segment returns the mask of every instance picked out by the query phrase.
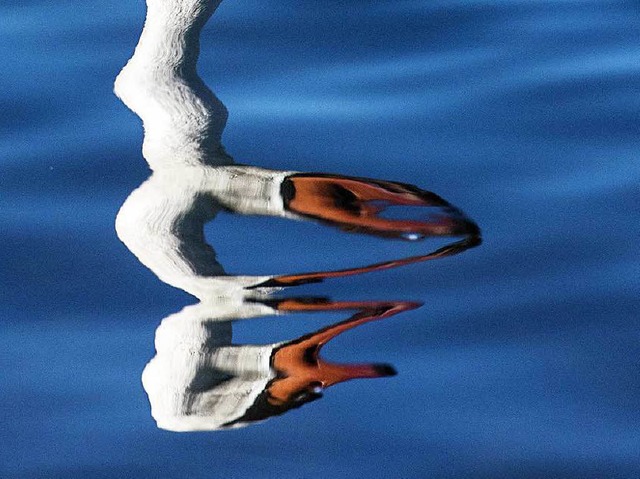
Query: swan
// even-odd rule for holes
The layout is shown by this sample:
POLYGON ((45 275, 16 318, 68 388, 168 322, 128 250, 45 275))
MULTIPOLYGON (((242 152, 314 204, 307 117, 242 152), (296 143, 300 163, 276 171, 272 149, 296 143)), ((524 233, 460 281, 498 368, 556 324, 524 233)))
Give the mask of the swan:
POLYGON ((162 320, 155 337, 156 355, 143 370, 142 383, 151 403, 151 414, 160 428, 177 432, 213 430, 243 427, 279 415, 322 397, 322 390, 339 383, 360 378, 379 378, 395 375, 395 370, 387 364, 338 364, 325 361, 319 355, 321 348, 333 338, 355 327, 418 307, 419 303, 405 302, 334 302, 318 299, 312 301, 290 298, 283 300, 247 301, 235 301, 231 298, 216 297, 190 306, 162 320), (350 309, 359 311, 348 319, 295 339, 267 344, 232 344, 232 321, 293 312, 336 311, 350 309))
POLYGON ((323 388, 351 379, 392 376, 393 368, 381 364, 345 365, 328 363, 318 356, 322 346, 336 336, 357 326, 420 306, 406 301, 334 302, 327 300, 275 299, 272 293, 299 284, 390 268, 456 254, 479 244, 479 228, 460 211, 436 194, 402 183, 319 173, 273 170, 236 164, 220 142, 229 112, 198 75, 196 68, 201 30, 221 0, 147 0, 147 17, 134 54, 116 78, 114 92, 143 121, 144 133, 142 152, 152 172, 149 178, 129 195, 116 216, 116 233, 129 250, 164 282, 188 292, 200 301, 162 320, 155 335, 156 354, 143 370, 142 379, 158 427, 174 431, 212 430, 239 427, 277 415, 318 398, 323 388), (220 210, 320 222, 350 231, 411 240, 432 236, 461 236, 465 238, 428 254, 361 267, 288 275, 228 276, 204 234, 204 224, 213 219, 220 210), (232 344, 232 321, 286 313, 354 309, 358 311, 348 320, 292 340, 260 345, 232 344), (428 211, 425 219, 385 219, 381 213, 394 206, 413 206, 428 211))
MULTIPOLYGON (((249 212, 259 209, 265 214, 282 201, 277 192, 272 193, 273 201, 261 205, 256 198, 272 197, 263 190, 254 196, 236 198, 231 189, 241 183, 233 182, 229 187, 227 175, 215 176, 215 168, 198 171, 189 168, 172 173, 156 172, 129 196, 117 218, 117 229, 124 242, 160 279, 197 297, 200 302, 162 320, 155 333, 156 354, 142 372, 142 383, 151 403, 151 413, 159 428, 178 432, 225 429, 241 427, 279 415, 320 397, 321 391, 335 384, 357 378, 374 378, 392 375, 393 369, 386 365, 339 365, 326 362, 319 355, 321 347, 338 334, 370 321, 381 319, 418 307, 418 303, 404 301, 334 302, 319 299, 273 298, 275 292, 304 283, 397 267, 410 263, 440 258, 461 252, 474 245, 466 238, 424 255, 344 270, 287 275, 239 276, 227 275, 203 233, 204 224, 212 219, 225 203, 249 212), (291 313, 354 309, 359 311, 346 321, 288 341, 259 345, 232 344, 232 321, 291 313)), ((250 174, 251 168, 238 170, 238 179, 250 174)), ((254 178, 247 183, 256 186, 254 178)), ((279 207, 274 211, 287 212, 279 207)))

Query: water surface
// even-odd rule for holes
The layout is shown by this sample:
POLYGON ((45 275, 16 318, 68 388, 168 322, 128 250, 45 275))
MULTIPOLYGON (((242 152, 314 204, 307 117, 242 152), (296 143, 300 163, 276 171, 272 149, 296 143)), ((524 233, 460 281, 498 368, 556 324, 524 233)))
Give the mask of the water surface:
MULTIPOLYGON (((113 79, 131 55, 144 19, 144 4, 118 1, 105 6, 37 0, 0 8, 1 53, 9 67, 2 79, 0 156, 2 300, 0 304, 3 376, 0 469, 2 477, 306 477, 322 472, 332 477, 634 477, 640 474, 638 395, 638 178, 638 7, 631 2, 425 1, 331 2, 224 2, 203 33, 200 74, 230 110, 223 143, 238 162, 282 170, 322 171, 408 182, 438 193, 462 209, 482 227, 483 246, 447 259, 298 287, 297 296, 325 296, 334 301, 418 301, 423 307, 345 332, 326 346, 322 354, 334 362, 390 362, 399 373, 393 378, 344 382, 327 391, 324 398, 262 424, 225 432, 178 434, 157 429, 139 375, 154 353, 154 333, 161 319, 195 302, 190 296, 157 280, 116 238, 113 223, 118 207, 149 174, 140 152, 142 133, 139 120, 111 94, 113 79)), ((229 273, 255 275, 338 269, 426 253, 440 245, 434 241, 410 243, 347 234, 315 224, 221 214, 205 231, 229 273)), ((260 344, 292 339, 346 319, 350 313, 301 314, 236 323, 233 341, 260 344)))

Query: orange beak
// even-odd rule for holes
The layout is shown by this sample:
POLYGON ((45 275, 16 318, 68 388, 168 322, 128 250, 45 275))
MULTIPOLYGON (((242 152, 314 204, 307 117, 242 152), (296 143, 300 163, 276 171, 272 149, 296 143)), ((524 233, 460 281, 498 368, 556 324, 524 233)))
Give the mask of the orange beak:
POLYGON ((286 287, 321 282, 326 279, 343 277, 384 270, 391 269, 411 264, 418 263, 454 255, 458 254, 468 249, 478 246, 481 242, 480 236, 471 236, 445 246, 425 255, 416 256, 378 263, 372 265, 341 270, 316 272, 277 276, 257 285, 248 287, 247 289, 254 289, 262 287, 286 287))
POLYGON ((293 286, 323 281, 328 278, 336 278, 389 269, 457 254, 481 244, 480 231, 476 224, 466 217, 463 213, 435 194, 406 184, 360 178, 317 174, 295 174, 286 178, 281 187, 281 192, 286 209, 302 216, 312 218, 343 229, 382 236, 414 240, 432 236, 464 236, 464 238, 427 254, 379 263, 367 266, 333 271, 325 271, 278 276, 248 288, 293 286), (382 218, 378 215, 393 206, 412 206, 432 209, 426 218, 421 220, 398 220, 382 218))
POLYGON ((331 363, 323 360, 319 355, 321 348, 330 340, 346 331, 368 322, 389 317, 404 311, 419 307, 420 303, 404 302, 333 302, 322 299, 307 299, 289 298, 277 302, 274 306, 281 311, 320 311, 350 309, 359 309, 360 311, 347 320, 285 344, 276 350, 272 358, 272 365, 279 375, 268 388, 270 403, 275 406, 282 406, 302 399, 306 402, 320 397, 323 389, 338 383, 358 378, 375 378, 391 376, 397 374, 392 366, 385 364, 358 364, 350 365, 331 363))
POLYGON ((299 215, 337 226, 345 230, 408 240, 415 240, 431 236, 444 236, 477 235, 479 231, 477 226, 460 211, 434 193, 422 190, 410 185, 399 183, 361 178, 320 174, 295 174, 286 178, 282 186, 281 191, 286 209, 299 215), (423 208, 426 215, 424 219, 390 219, 379 216, 394 206, 423 208))

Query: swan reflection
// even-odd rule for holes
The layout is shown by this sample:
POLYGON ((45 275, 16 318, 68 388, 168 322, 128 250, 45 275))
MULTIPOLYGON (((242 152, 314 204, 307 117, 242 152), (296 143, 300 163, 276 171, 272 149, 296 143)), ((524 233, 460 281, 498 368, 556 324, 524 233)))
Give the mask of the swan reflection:
POLYGON ((341 333, 367 322, 385 318, 419 305, 407 302, 332 302, 321 299, 312 300, 292 298, 281 300, 235 302, 219 298, 190 306, 163 320, 156 332, 156 355, 143 371, 142 381, 151 403, 152 415, 160 428, 176 431, 211 430, 240 427, 278 415, 322 397, 322 390, 335 384, 357 378, 374 378, 395 375, 394 368, 385 364, 346 365, 327 362, 318 355, 322 346, 341 333), (290 312, 333 311, 356 308, 357 313, 347 320, 288 341, 262 345, 246 345, 232 344, 232 319, 272 315, 290 312))
POLYGON ((403 183, 335 175, 272 170, 235 164, 220 142, 227 116, 226 108, 196 73, 200 31, 220 2, 216 0, 149 0, 146 22, 134 54, 116 80, 115 93, 144 121, 143 154, 153 174, 127 198, 116 218, 116 234, 138 259, 163 281, 195 296, 200 302, 164 319, 156 331, 156 355, 144 370, 143 381, 158 427, 176 431, 209 430, 242 426, 280 414, 318 398, 324 388, 350 379, 381 377, 393 374, 391 365, 345 365, 328 363, 319 356, 321 347, 338 334, 368 322, 385 318, 419 306, 411 302, 335 302, 320 299, 274 298, 275 293, 291 286, 386 269, 456 254, 480 243, 479 231, 474 222, 438 195, 403 183), (204 226, 220 211, 317 221, 346 231, 414 241, 432 236, 464 238, 429 254, 361 267, 290 275, 228 276, 204 236, 204 226), (232 344, 232 321, 287 313, 353 310, 357 313, 342 322, 288 341, 262 345, 232 344), (411 209, 410 217, 394 217, 394 209, 411 209))
MULTIPOLYGON (((319 356, 320 347, 338 334, 370 321, 386 318, 418 306, 411 302, 335 302, 320 299, 276 298, 275 293, 292 286, 387 269, 457 254, 479 243, 475 225, 450 205, 440 206, 430 220, 412 220, 411 228, 433 235, 456 236, 461 231, 472 232, 461 239, 428 254, 346 269, 285 275, 227 276, 216 258, 215 250, 205 241, 204 226, 222 208, 239 213, 299 217, 286 208, 282 188, 273 188, 274 178, 282 184, 282 172, 266 180, 265 171, 250 167, 185 168, 171 173, 156 172, 126 200, 116 219, 117 234, 131 251, 162 280, 199 298, 201 302, 164 319, 156 331, 156 355, 144 370, 143 385, 149 397, 153 416, 161 428, 176 431, 212 430, 243 426, 280 414, 320 397, 323 389, 350 379, 390 376, 394 370, 388 365, 341 365, 328 363, 319 356), (356 309, 357 313, 345 321, 288 341, 262 345, 232 344, 232 321, 240 319, 264 317, 292 312, 312 312, 356 309)), ((403 231, 408 220, 384 220, 385 234, 395 236, 403 231)), ((345 225, 353 209, 343 201, 333 201, 333 210, 342 217, 339 227, 345 225)), ((415 189, 402 193, 409 198, 420 198, 428 193, 415 189)), ((330 202, 332 193, 320 189, 317 202, 330 202)), ((347 178, 349 182, 366 185, 368 180, 347 178)), ((360 222, 356 226, 360 231, 369 232, 360 222)), ((317 200, 309 194, 306 199, 312 204, 317 200)), ((395 183, 383 182, 388 189, 395 183)), ((377 191, 381 182, 374 182, 377 191)))
POLYGON ((459 211, 433 194, 404 184, 338 176, 303 175, 307 189, 304 196, 293 192, 297 184, 298 175, 246 166, 234 166, 186 167, 170 171, 157 171, 125 201, 116 219, 116 230, 119 237, 134 254, 163 281, 202 299, 215 294, 230 295, 234 289, 240 294, 246 288, 261 286, 281 286, 312 282, 325 277, 336 277, 393 267, 412 262, 423 261, 465 249, 477 241, 477 226, 459 211), (333 272, 313 273, 283 277, 265 276, 227 276, 216 258, 215 250, 204 239, 204 224, 214 218, 221 209, 241 214, 261 214, 296 219, 315 218, 310 214, 301 214, 291 206, 291 198, 298 198, 307 205, 306 212, 316 208, 324 215, 322 222, 368 234, 398 237, 411 233, 424 238, 430 236, 466 236, 464 241, 427 255, 365 267, 333 272), (429 212, 421 220, 392 219, 380 218, 377 213, 392 205, 411 203, 429 212), (355 198, 345 201, 346 193, 352 193, 355 198), (365 212, 357 213, 358 206, 365 212), (436 207, 432 198, 438 198, 436 207))

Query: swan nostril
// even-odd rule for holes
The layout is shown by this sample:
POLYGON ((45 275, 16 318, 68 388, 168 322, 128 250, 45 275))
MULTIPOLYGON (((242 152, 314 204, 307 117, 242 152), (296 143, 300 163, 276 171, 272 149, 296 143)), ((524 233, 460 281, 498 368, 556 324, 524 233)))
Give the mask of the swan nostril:
POLYGON ((334 206, 343 211, 350 212, 356 214, 360 213, 360 203, 356 195, 351 191, 338 184, 328 186, 328 192, 333 202, 334 206))

